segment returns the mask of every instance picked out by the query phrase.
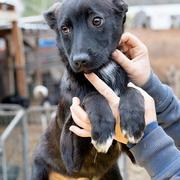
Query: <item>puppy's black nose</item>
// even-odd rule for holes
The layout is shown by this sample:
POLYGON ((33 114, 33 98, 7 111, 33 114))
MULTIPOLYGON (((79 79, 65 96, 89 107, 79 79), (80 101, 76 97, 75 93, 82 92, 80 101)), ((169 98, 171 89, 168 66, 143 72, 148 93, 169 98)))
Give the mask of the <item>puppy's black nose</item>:
POLYGON ((90 60, 90 58, 88 54, 84 53, 79 53, 81 54, 77 54, 73 56, 73 63, 75 67, 75 68, 79 68, 84 67, 87 65, 90 60))

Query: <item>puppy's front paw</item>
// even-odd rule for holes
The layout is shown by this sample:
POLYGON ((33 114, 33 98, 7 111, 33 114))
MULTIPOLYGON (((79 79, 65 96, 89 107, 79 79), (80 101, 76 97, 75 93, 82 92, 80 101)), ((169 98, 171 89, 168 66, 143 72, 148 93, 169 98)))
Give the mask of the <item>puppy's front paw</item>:
POLYGON ((131 110, 121 109, 121 127, 123 135, 127 138, 130 143, 138 143, 140 141, 144 134, 144 132, 143 132, 145 127, 144 116, 144 111, 138 110, 131 110))
POLYGON ((93 122, 94 122, 92 126, 92 141, 91 141, 94 146, 98 152, 105 153, 107 153, 109 149, 112 144, 114 136, 115 126, 115 120, 112 114, 113 113, 106 114, 106 116, 98 114, 93 113, 93 116, 90 118, 93 118, 93 122))
POLYGON ((111 145, 112 145, 114 133, 115 131, 115 118, 114 118, 110 107, 106 99, 101 95, 96 92, 95 92, 86 96, 83 103, 85 111, 86 111, 91 122, 92 128, 92 133, 91 131, 92 137, 92 143, 97 150, 99 152, 103 153, 107 153, 111 145))
POLYGON ((143 131, 141 134, 141 131, 139 136, 133 135, 133 133, 128 133, 130 132, 123 129, 122 132, 124 136, 129 140, 127 141, 133 144, 135 144, 139 142, 142 138, 144 134, 143 131))
POLYGON ((140 141, 143 136, 144 132, 145 124, 144 116, 145 112, 144 105, 144 99, 142 95, 135 89, 131 88, 128 88, 125 94, 121 97, 120 106, 120 111, 121 127, 123 135, 128 138, 129 142, 132 143, 136 143, 140 141))
POLYGON ((107 153, 109 149, 112 144, 113 140, 113 136, 109 136, 109 137, 110 138, 106 139, 107 140, 101 143, 97 141, 92 139, 91 142, 99 153, 107 153))

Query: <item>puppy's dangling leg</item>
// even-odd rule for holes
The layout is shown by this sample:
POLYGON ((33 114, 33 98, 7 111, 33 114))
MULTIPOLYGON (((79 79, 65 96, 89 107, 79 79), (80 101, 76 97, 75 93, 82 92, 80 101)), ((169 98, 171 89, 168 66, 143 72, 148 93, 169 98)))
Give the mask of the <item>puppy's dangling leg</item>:
POLYGON ((113 140, 114 133, 115 129, 115 119, 113 116, 112 112, 106 99, 101 95, 95 92, 93 92, 86 96, 83 102, 83 105, 87 113, 92 125, 92 143, 97 150, 99 152, 103 153, 107 153, 107 152, 112 144, 113 140))

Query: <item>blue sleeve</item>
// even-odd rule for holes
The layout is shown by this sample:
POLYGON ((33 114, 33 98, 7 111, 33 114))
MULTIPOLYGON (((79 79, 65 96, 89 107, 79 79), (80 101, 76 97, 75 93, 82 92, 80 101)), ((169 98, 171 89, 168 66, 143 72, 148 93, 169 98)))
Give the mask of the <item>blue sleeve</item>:
POLYGON ((159 125, 161 125, 167 134, 173 138, 177 147, 180 149, 180 101, 178 100, 169 86, 162 84, 158 77, 154 74, 152 73, 149 80, 148 81, 142 88, 150 95, 152 96, 155 101, 156 109, 158 120, 159 125))
POLYGON ((172 138, 168 136, 160 126, 159 126, 155 121, 147 126, 145 130, 145 134, 141 141, 137 144, 133 146, 130 150, 134 156, 136 160, 137 164, 145 168, 151 177, 151 178, 155 180, 174 179, 180 179, 180 152, 176 147, 172 138))

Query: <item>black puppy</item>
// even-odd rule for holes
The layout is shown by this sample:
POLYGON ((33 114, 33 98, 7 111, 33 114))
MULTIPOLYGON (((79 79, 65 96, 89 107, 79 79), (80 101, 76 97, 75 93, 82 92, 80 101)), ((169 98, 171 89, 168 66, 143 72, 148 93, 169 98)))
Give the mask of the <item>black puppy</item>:
POLYGON ((124 70, 111 59, 112 52, 117 48, 119 40, 123 32, 127 9, 127 5, 121 0, 66 0, 63 4, 57 3, 44 15, 49 26, 57 33, 57 45, 66 69, 61 86, 61 95, 56 119, 52 120, 47 130, 43 136, 35 153, 32 178, 34 180, 41 180, 48 179, 48 174, 53 171, 57 172, 63 175, 71 177, 82 177, 104 179, 121 179, 121 177, 116 162, 123 146, 115 141, 113 141, 113 137, 115 129, 115 119, 106 99, 96 91, 92 85, 84 78, 84 73, 94 72, 112 88, 121 98, 119 108, 121 119, 121 125, 122 131, 129 141, 133 143, 138 142, 142 136, 145 125, 144 120, 144 101, 142 96, 135 89, 127 87, 128 81, 128 77, 124 70), (70 111, 72 97, 80 97, 83 107, 87 112, 92 125, 92 139, 78 137, 68 130, 73 123, 70 111))

